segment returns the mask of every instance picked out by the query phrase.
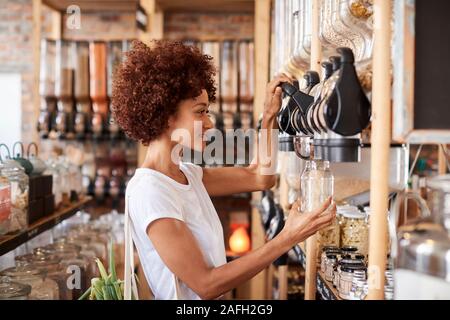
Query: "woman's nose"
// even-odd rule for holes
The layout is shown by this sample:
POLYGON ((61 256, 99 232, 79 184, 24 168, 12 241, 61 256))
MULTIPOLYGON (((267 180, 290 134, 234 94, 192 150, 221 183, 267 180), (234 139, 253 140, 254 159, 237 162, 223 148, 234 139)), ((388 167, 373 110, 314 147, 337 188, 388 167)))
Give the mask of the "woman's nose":
POLYGON ((203 123, 203 127, 205 131, 210 129, 214 128, 214 125, 212 121, 209 116, 207 116, 203 123))

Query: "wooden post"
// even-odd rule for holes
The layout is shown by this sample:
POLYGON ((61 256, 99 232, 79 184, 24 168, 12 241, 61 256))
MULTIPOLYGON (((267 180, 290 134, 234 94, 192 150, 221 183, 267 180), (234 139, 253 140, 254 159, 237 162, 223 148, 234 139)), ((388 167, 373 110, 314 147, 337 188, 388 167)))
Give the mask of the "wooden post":
POLYGON ((369 288, 368 299, 384 299, 384 293, 385 271, 387 255, 387 247, 386 242, 388 199, 389 150, 391 139, 391 85, 390 76, 391 62, 390 53, 391 47, 390 43, 391 37, 391 0, 374 0, 374 37, 373 62, 372 107, 373 119, 372 123, 371 160, 371 191, 370 198, 371 208, 369 240, 369 253, 368 284, 369 288))
POLYGON ((282 265, 278 267, 278 282, 279 300, 287 300, 288 294, 288 265, 282 265))
MULTIPOLYGON (((32 31, 33 65, 33 76, 32 99, 34 108, 33 109, 33 124, 37 122, 39 116, 40 104, 39 86, 40 70, 40 58, 41 24, 42 4, 42 0, 33 0, 32 5, 32 10, 33 14, 32 19, 32 31)), ((35 141, 39 143, 40 139, 38 137, 37 131, 33 130, 31 137, 31 141, 35 141)))
MULTIPOLYGON (((317 261, 317 243, 316 234, 306 240, 306 259, 305 282, 305 300, 314 300, 316 296, 317 261)), ((312 26, 311 49, 311 57, 310 68, 320 74, 320 64, 322 57, 322 50, 319 38, 320 2, 319 0, 312 0, 312 26)))
POLYGON ((444 148, 446 148, 446 145, 444 144, 441 145, 438 145, 438 171, 439 175, 441 175, 446 174, 447 170, 447 162, 446 155, 443 149, 444 148))
MULTIPOLYGON (((149 19, 149 23, 146 31, 138 31, 138 38, 143 42, 148 45, 150 45, 151 40, 163 39, 164 29, 164 16, 162 11, 157 5, 156 0, 141 0, 140 4, 145 10, 147 14, 149 19)), ((148 148, 140 143, 138 147, 138 167, 144 160, 148 148)))
MULTIPOLYGON (((255 80, 254 109, 254 123, 257 123, 259 116, 263 111, 266 86, 269 80, 270 29, 271 13, 271 0, 259 0, 255 2, 255 33, 254 37, 255 55, 255 80)), ((261 224, 261 218, 257 209, 253 207, 252 211, 251 226, 252 230, 251 239, 253 249, 260 247, 265 243, 265 238, 264 231, 261 224)), ((250 282, 250 299, 265 299, 267 291, 266 288, 266 271, 264 270, 255 276, 250 282)), ((258 193, 253 193, 252 198, 258 201, 260 198, 258 193)))

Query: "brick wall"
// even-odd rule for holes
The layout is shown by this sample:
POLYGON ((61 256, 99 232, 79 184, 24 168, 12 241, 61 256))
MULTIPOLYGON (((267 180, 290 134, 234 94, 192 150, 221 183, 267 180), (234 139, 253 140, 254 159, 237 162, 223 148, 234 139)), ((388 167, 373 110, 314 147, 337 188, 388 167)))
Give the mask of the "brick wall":
POLYGON ((135 14, 128 14, 130 13, 123 14, 105 13, 101 14, 91 13, 81 13, 81 29, 68 29, 65 22, 68 16, 64 16, 63 21, 63 27, 64 25, 62 36, 65 39, 80 40, 104 40, 133 39, 137 37, 137 32, 135 14))
MULTIPOLYGON (((20 73, 22 78, 22 140, 28 142, 36 138, 35 131, 35 126, 36 120, 33 113, 33 74, 34 68, 33 64, 32 39, 32 0, 0 0, 0 72, 7 72, 20 73)), ((0 108, 8 108, 3 104, 0 108)))
POLYGON ((219 13, 166 13, 164 16, 164 38, 168 39, 187 40, 212 40, 235 39, 253 39, 254 35, 254 19, 253 14, 235 14, 231 13, 227 14, 219 13))

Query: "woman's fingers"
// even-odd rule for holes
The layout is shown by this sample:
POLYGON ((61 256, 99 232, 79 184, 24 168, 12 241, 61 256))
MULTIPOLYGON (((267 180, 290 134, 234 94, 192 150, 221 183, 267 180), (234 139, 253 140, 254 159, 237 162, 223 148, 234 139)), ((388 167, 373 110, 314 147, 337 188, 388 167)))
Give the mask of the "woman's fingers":
POLYGON ((300 206, 300 202, 301 201, 297 200, 292 204, 291 210, 290 208, 290 212, 298 213, 300 212, 299 210, 300 206))

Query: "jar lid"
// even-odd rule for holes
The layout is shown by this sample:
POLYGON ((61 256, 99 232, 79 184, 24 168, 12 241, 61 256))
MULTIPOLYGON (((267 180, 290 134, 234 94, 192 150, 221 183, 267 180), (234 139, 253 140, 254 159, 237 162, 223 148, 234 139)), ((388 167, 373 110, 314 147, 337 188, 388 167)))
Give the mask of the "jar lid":
POLYGON ((12 280, 8 277, 4 276, 0 278, 0 300, 3 299, 9 299, 17 297, 26 296, 30 294, 31 290, 31 286, 11 281, 12 280))
POLYGON ((21 263, 21 264, 15 266, 4 270, 0 273, 0 275, 7 276, 13 278, 34 277, 43 277, 45 276, 45 272, 36 268, 29 264, 25 264, 21 263))
POLYGON ((342 213, 342 214, 345 218, 354 219, 365 219, 367 215, 367 214, 358 210, 347 210, 342 213))
POLYGON ((341 251, 337 246, 333 246, 329 245, 331 246, 323 246, 322 248, 322 252, 326 252, 333 251, 339 252, 341 251))
POLYGON ((365 266, 365 263, 363 261, 354 259, 343 259, 340 261, 340 265, 343 266, 349 265, 354 266, 365 266))
POLYGON ((336 259, 337 255, 336 257, 336 254, 328 254, 326 255, 327 259, 336 259))
POLYGON ((341 271, 346 272, 354 273, 356 271, 364 270, 365 272, 366 267, 361 265, 345 264, 340 266, 341 270, 341 271))
POLYGON ((358 248, 354 246, 344 246, 340 249, 344 252, 354 252, 358 251, 358 248))
POLYGON ((365 255, 361 254, 357 254, 353 257, 356 259, 363 260, 365 259, 365 255))

